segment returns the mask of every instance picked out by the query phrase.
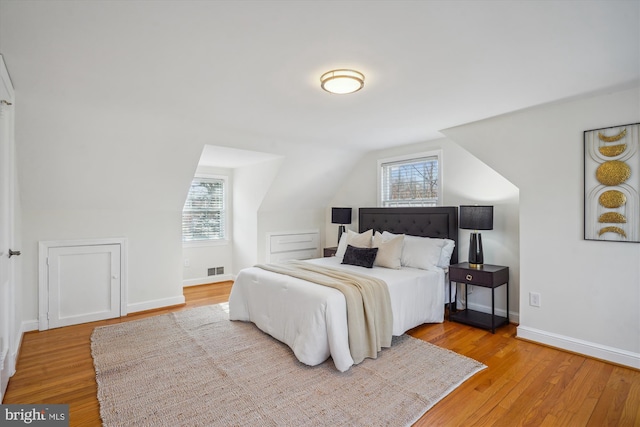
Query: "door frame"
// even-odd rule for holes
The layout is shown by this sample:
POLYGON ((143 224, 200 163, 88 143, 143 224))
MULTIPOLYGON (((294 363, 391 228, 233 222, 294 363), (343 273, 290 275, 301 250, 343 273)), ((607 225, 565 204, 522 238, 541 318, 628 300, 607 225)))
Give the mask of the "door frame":
POLYGON ((15 308, 16 293, 19 288, 17 269, 20 265, 18 259, 8 260, 10 249, 19 249, 21 237, 16 229, 16 212, 17 170, 14 134, 15 130, 13 105, 15 104, 15 92, 3 57, 0 53, 0 100, 6 109, 3 114, 7 119, 2 118, 6 127, 0 127, 0 132, 6 132, 0 147, 0 161, 4 167, 0 167, 0 185, 7 186, 0 192, 5 200, 0 200, 0 209, 5 209, 6 218, 6 224, 0 224, 0 227, 6 227, 5 247, 0 247, 0 254, 4 266, 0 266, 0 280, 2 280, 1 273, 6 268, 7 282, 0 284, 0 292, 7 291, 0 302, 0 326, 2 333, 0 337, 5 338, 7 342, 0 342, 0 403, 1 403, 10 377, 14 375, 17 355, 21 339, 21 335, 18 326, 17 316, 21 316, 21 311, 15 308), (6 283, 7 289, 2 288, 6 283))
POLYGON ((38 322, 40 331, 49 329, 48 310, 49 312, 49 297, 48 266, 47 261, 50 248, 58 247, 79 246, 88 246, 111 245, 116 244, 120 245, 120 317, 127 315, 128 296, 127 263, 127 238, 104 238, 102 239, 70 240, 39 241, 39 276, 38 280, 39 284, 39 315, 38 322))

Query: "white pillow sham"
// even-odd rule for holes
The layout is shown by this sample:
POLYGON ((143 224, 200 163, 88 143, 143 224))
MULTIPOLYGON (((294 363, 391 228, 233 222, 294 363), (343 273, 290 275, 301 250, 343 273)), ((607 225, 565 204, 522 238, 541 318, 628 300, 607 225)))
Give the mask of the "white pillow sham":
POLYGON ((449 266, 451 257, 455 247, 455 241, 448 239, 444 239, 444 244, 441 253, 440 259, 437 267, 445 268, 449 266))
POLYGON ((340 239, 335 256, 337 257, 342 261, 348 245, 356 247, 365 248, 371 248, 373 234, 373 230, 371 229, 361 233, 357 233, 347 229, 347 233, 343 233, 340 239))
MULTIPOLYGON (((401 258, 401 265, 403 266, 427 270, 436 266, 443 268, 447 267, 455 244, 454 240, 405 235, 403 248, 401 258)), ((386 231, 382 233, 383 237, 390 238, 397 235, 386 231)))
POLYGON ((401 269, 401 258, 404 242, 405 235, 397 235, 393 237, 384 238, 382 234, 378 232, 374 234, 372 247, 379 248, 374 263, 374 265, 387 268, 396 269, 401 269))

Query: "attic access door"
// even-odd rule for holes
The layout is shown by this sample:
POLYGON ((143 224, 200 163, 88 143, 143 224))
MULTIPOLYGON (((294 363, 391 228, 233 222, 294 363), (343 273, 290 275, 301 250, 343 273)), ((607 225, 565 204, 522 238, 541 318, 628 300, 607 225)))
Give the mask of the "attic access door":
POLYGON ((42 284, 40 290, 40 306, 39 329, 42 330, 119 317, 126 314, 126 305, 123 297, 126 293, 123 288, 125 281, 123 275, 123 264, 124 242, 104 240, 91 242, 40 242, 42 284))

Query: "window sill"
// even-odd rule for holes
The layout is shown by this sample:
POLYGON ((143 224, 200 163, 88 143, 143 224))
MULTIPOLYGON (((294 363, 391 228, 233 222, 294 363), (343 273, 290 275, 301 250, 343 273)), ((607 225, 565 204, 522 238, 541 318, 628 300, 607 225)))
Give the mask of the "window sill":
POLYGON ((222 239, 218 240, 195 241, 186 242, 182 242, 183 249, 184 248, 208 247, 223 246, 229 245, 230 241, 226 239, 222 239))

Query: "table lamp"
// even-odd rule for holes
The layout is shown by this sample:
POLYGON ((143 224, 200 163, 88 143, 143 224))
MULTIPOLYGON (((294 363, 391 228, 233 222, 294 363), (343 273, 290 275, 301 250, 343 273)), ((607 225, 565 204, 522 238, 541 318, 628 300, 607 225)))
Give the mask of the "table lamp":
POLYGON ((351 224, 352 208, 340 207, 332 207, 332 224, 340 224, 338 231, 338 244, 339 244, 342 233, 345 232, 345 224, 351 224))
POLYGON ((462 229, 475 230, 470 234, 469 254, 468 261, 471 268, 481 269, 484 262, 481 235, 477 230, 489 230, 493 229, 493 206, 461 205, 459 212, 460 217, 459 226, 462 229))

